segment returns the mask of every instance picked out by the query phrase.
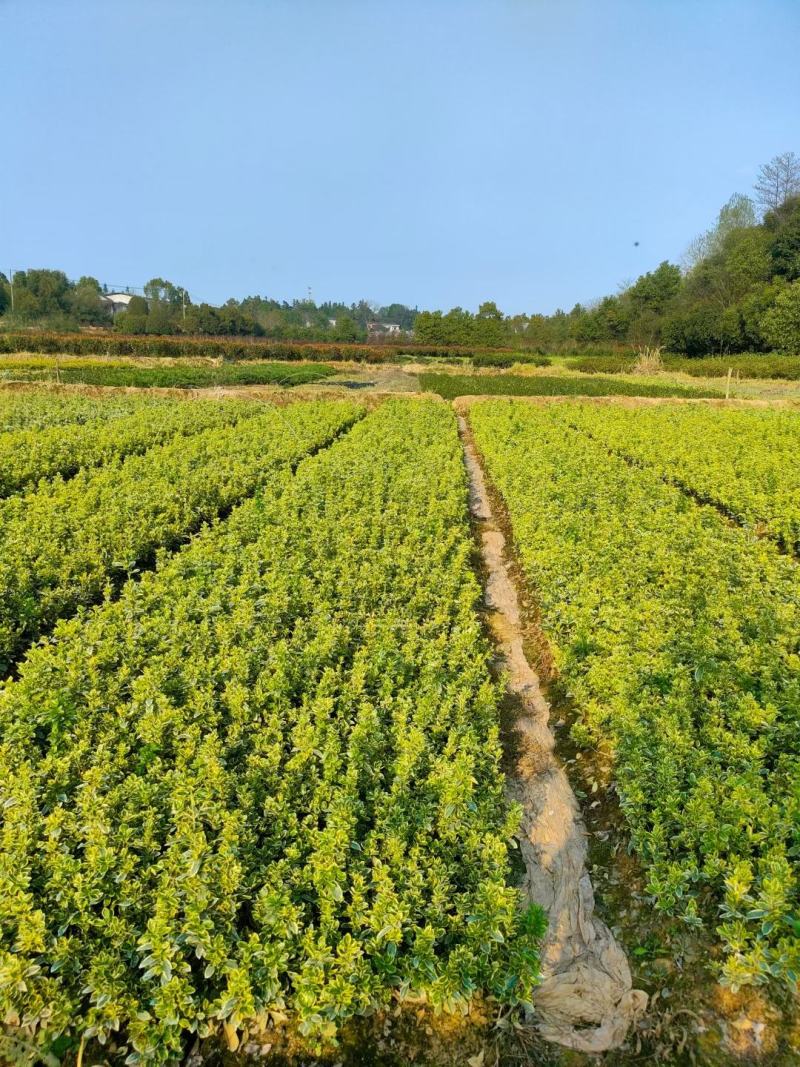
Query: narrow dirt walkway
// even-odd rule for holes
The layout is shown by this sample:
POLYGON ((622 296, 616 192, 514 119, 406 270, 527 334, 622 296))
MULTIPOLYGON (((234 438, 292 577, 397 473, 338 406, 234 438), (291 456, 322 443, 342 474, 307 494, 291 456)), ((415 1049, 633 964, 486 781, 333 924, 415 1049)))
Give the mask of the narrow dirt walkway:
POLYGON ((587 840, 578 805, 566 775, 555 754, 555 741, 549 725, 549 709, 536 675, 525 657, 518 597, 505 560, 505 538, 494 519, 485 480, 466 418, 457 416, 470 484, 470 508, 479 533, 481 553, 487 574, 485 597, 489 623, 508 676, 508 690, 519 703, 520 713, 515 724, 519 734, 519 757, 516 776, 508 780, 508 796, 524 808, 519 842, 526 870, 524 891, 529 900, 543 906, 549 917, 549 928, 543 948, 542 983, 536 994, 536 1023, 542 1037, 570 1048, 594 1054, 622 1045, 632 1024, 647 1009, 647 993, 634 989, 626 956, 606 925, 594 915, 594 893, 586 866, 587 840))

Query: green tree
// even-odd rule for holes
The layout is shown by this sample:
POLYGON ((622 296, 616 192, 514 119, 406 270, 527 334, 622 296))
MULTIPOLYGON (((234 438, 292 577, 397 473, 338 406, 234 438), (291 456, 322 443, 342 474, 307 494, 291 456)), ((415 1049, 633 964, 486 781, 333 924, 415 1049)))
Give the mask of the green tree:
POLYGON ((69 303, 72 314, 79 324, 109 324, 111 317, 111 312, 108 304, 103 300, 101 287, 97 279, 90 276, 83 276, 75 285, 70 294, 69 303))
POLYGON ((680 268, 664 260, 655 270, 644 274, 621 295, 620 302, 625 313, 626 331, 626 338, 636 344, 652 344, 659 340, 663 317, 673 305, 681 289, 682 279, 680 268))
POLYGON ((422 311, 416 318, 414 326, 414 338, 416 342, 426 345, 436 346, 445 344, 445 329, 443 321, 443 313, 439 311, 422 311))
POLYGON ((179 331, 182 326, 184 306, 191 304, 187 291, 164 279, 156 277, 150 280, 144 285, 144 294, 148 302, 149 310, 147 321, 147 332, 154 334, 171 334, 179 331))
POLYGON ((161 278, 153 278, 144 285, 144 295, 150 304, 156 303, 165 304, 177 308, 183 303, 181 297, 186 291, 161 278))
POLYGON ((763 326, 764 335, 771 346, 779 350, 800 355, 800 281, 795 281, 778 296, 773 307, 764 315, 763 326))
POLYGON ((348 315, 340 315, 336 321, 336 325, 333 329, 333 334, 336 340, 345 343, 353 343, 360 339, 361 332, 358 325, 353 318, 348 315))
POLYGON ((705 304, 672 314, 663 323, 661 333, 662 341, 669 350, 692 357, 697 357, 717 352, 722 353, 731 349, 732 344, 736 345, 740 336, 737 324, 726 321, 724 311, 709 304, 705 304), (733 324, 733 334, 729 332, 733 324))
POLYGON ((499 309, 494 301, 486 301, 480 305, 472 326, 470 343, 493 347, 502 346, 507 339, 507 331, 503 314, 499 309))
POLYGON ((191 305, 186 310, 186 315, 183 324, 184 331, 189 334, 214 335, 221 332, 219 318, 215 308, 205 303, 191 305))
POLYGON ((796 197, 785 203, 780 213, 772 212, 765 219, 765 227, 771 236, 769 251, 773 273, 791 281, 800 278, 800 197, 796 197))
POLYGON ((117 314, 115 321, 115 328, 121 332, 136 334, 143 334, 147 332, 149 309, 147 300, 139 296, 133 296, 130 300, 126 311, 117 314))
POLYGON ((661 314, 668 308, 680 290, 681 284, 681 269, 665 260, 660 264, 656 270, 642 275, 624 294, 625 300, 629 305, 634 316, 640 316, 645 313, 661 314))
POLYGON ((21 318, 30 320, 50 316, 62 316, 70 311, 70 284, 64 272, 44 269, 33 269, 14 272, 14 310, 21 318))
POLYGON ((700 261, 718 252, 728 234, 735 230, 755 226, 757 222, 755 207, 753 201, 743 194, 734 193, 720 210, 714 227, 694 240, 685 254, 684 259, 689 268, 696 266, 700 261))
POLYGON ((577 320, 573 328, 573 336, 578 342, 587 343, 619 342, 627 336, 630 326, 631 313, 630 308, 620 297, 604 297, 596 307, 589 310, 577 320))
POLYGON ((763 324, 766 314, 774 305, 778 297, 787 285, 782 277, 774 277, 771 281, 750 291, 737 307, 741 337, 741 346, 743 351, 761 351, 769 349, 770 345, 764 333, 763 324))

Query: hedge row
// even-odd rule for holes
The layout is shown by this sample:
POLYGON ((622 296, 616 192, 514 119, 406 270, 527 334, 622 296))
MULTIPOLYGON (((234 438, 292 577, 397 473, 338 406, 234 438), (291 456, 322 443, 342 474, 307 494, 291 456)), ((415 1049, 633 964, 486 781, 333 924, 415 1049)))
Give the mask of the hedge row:
POLYGON ((486 354, 483 350, 416 345, 393 345, 333 344, 271 341, 262 339, 234 338, 217 339, 188 337, 123 335, 98 333, 66 334, 32 331, 16 333, 0 333, 0 354, 31 353, 79 355, 173 357, 213 357, 228 360, 271 360, 350 361, 376 363, 391 362, 405 356, 418 359, 431 358, 437 359, 470 358, 486 354))
MULTIPOLYGON (((668 355, 664 358, 665 370, 683 372, 695 377, 726 377, 730 368, 741 377, 747 378, 800 380, 800 357, 775 354, 741 354, 737 355, 691 358, 668 355)), ((617 354, 605 356, 583 356, 570 360, 567 365, 572 369, 589 374, 628 373, 632 371, 636 355, 617 354)))
MULTIPOLYGON (((87 468, 68 481, 56 478, 26 495, 11 496, 0 502, 0 681, 19 654, 59 619, 74 614, 79 607, 99 601, 112 584, 121 582, 153 559, 160 549, 173 550, 204 523, 211 522, 263 486, 279 470, 295 464, 305 455, 328 443, 364 414, 361 408, 342 401, 289 405, 284 412, 272 407, 228 425, 207 428, 190 436, 183 434, 140 454, 110 460, 98 469, 87 468)), ((187 409, 200 423, 208 420, 204 408, 192 405, 187 409)), ((4 986, 0 959, 0 991, 4 986)))
POLYGON ((131 361, 117 362, 110 360, 74 358, 61 362, 51 357, 27 360, 11 358, 0 360, 0 381, 58 381, 64 384, 82 384, 95 386, 185 388, 221 387, 233 385, 250 385, 285 386, 304 385, 330 377, 337 372, 332 366, 322 363, 288 364, 284 362, 196 363, 137 364, 131 361))
POLYGON ((668 369, 681 371, 692 376, 725 377, 730 367, 743 378, 779 379, 796 380, 800 379, 800 356, 772 354, 743 354, 738 356, 697 358, 670 357, 667 362, 668 369))
POLYGON ((722 393, 714 390, 673 384, 667 381, 662 384, 655 384, 615 380, 611 378, 539 375, 464 375, 449 373, 424 373, 418 376, 422 390, 436 393, 448 400, 467 395, 542 396, 601 396, 620 395, 646 397, 682 397, 693 398, 722 397, 722 393))
POLYGON ((551 366, 551 359, 547 356, 522 352, 504 351, 486 351, 488 352, 477 353, 472 357, 471 362, 474 367, 497 368, 509 368, 517 364, 522 364, 540 367, 551 366))

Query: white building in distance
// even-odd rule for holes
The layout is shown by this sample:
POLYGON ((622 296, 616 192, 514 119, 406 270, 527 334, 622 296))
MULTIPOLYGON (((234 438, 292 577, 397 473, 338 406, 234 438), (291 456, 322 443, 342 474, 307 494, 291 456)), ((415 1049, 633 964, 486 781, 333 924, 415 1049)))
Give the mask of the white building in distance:
POLYGON ((115 315, 119 312, 127 310, 133 294, 125 293, 110 293, 106 294, 101 294, 101 299, 108 304, 113 315, 115 315))

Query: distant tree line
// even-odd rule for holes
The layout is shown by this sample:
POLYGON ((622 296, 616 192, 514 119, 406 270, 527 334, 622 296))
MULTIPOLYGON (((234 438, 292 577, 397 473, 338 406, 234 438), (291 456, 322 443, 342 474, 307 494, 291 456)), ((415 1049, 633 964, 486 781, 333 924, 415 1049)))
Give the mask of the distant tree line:
POLYGON ((166 335, 248 336, 284 340, 330 341, 340 343, 367 341, 370 322, 394 323, 410 333, 418 311, 398 303, 381 307, 363 300, 350 305, 332 302, 317 304, 311 299, 283 302, 259 296, 250 296, 242 300, 230 299, 219 307, 204 303, 193 303, 187 290, 163 278, 152 278, 143 288, 143 295, 132 296, 126 310, 114 314, 107 299, 108 289, 91 277, 83 277, 77 282, 70 281, 63 271, 36 269, 13 272, 13 289, 7 276, 0 272, 0 321, 5 329, 34 325, 54 330, 69 330, 90 326, 111 328, 124 333, 166 335))
POLYGON ((56 328, 66 328, 88 325, 110 325, 111 318, 107 303, 103 301, 101 284, 93 277, 85 276, 72 283, 62 271, 42 269, 13 272, 13 290, 8 277, 0 272, 0 313, 6 326, 40 323, 56 328))
POLYGON ((380 307, 363 300, 352 304, 308 300, 280 301, 258 296, 227 300, 221 307, 192 302, 186 290, 162 278, 153 278, 123 311, 114 316, 97 279, 87 276, 73 283, 60 270, 15 271, 13 285, 0 273, 0 323, 6 328, 35 324, 58 330, 104 325, 131 334, 242 336, 343 343, 367 341, 370 321, 391 322, 414 334, 415 342, 429 346, 516 347, 542 352, 655 344, 687 356, 776 350, 800 352, 800 160, 790 151, 761 166, 753 198, 737 193, 721 208, 714 227, 692 242, 681 266, 665 261, 617 293, 588 306, 577 304, 568 312, 505 316, 492 301, 482 303, 475 314, 461 308, 421 312, 398 303, 380 307))
POLYGON ((691 244, 682 267, 665 261, 614 296, 605 297, 592 306, 575 305, 570 312, 560 310, 551 315, 502 316, 494 304, 482 304, 476 316, 458 307, 448 312, 422 312, 415 322, 415 338, 419 343, 472 345, 493 344, 530 348, 544 352, 589 347, 657 345, 688 356, 770 350, 800 352, 800 159, 788 152, 761 167, 754 199, 736 193, 722 208, 714 227, 691 244))

